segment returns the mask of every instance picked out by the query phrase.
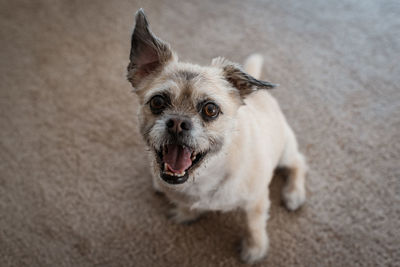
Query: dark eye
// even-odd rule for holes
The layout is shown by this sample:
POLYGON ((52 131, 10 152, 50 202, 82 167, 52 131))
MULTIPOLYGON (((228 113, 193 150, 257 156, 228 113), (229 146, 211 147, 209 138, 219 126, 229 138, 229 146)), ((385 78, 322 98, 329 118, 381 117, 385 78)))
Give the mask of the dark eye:
POLYGON ((159 95, 155 95, 157 96, 152 97, 150 101, 150 107, 153 113, 160 113, 166 106, 166 101, 164 97, 159 95))
POLYGON ((216 118, 219 114, 219 108, 216 104, 212 103, 207 103, 203 106, 202 111, 202 112, 206 117, 211 118, 216 118))

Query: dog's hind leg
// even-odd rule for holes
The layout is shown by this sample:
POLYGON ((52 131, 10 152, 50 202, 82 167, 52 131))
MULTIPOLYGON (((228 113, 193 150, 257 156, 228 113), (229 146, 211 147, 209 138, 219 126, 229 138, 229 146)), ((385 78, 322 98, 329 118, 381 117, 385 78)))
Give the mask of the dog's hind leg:
POLYGON ((299 152, 297 142, 293 132, 289 127, 288 138, 284 152, 280 161, 279 166, 288 169, 289 172, 286 183, 282 191, 282 196, 286 207, 290 210, 295 210, 299 208, 304 203, 306 198, 305 185, 305 178, 307 170, 307 166, 303 155, 299 152))

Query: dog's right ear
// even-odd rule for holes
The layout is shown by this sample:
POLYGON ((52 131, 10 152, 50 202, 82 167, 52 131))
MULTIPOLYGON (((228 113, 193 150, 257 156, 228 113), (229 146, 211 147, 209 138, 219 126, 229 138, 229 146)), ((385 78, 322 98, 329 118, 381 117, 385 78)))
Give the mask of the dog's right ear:
POLYGON ((128 72, 127 77, 134 88, 139 84, 142 79, 162 69, 163 64, 164 65, 173 58, 173 54, 168 44, 158 38, 151 32, 145 15, 143 9, 139 9, 136 14, 135 18, 136 22, 131 41, 130 62, 128 66, 128 72))

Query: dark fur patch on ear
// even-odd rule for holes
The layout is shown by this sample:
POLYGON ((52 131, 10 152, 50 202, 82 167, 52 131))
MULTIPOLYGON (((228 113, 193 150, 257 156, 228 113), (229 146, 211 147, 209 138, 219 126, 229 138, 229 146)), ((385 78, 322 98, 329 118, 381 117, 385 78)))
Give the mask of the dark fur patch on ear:
POLYGON ((274 84, 267 81, 263 81, 259 80, 248 74, 237 64, 230 61, 222 57, 218 57, 213 59, 211 65, 217 67, 222 68, 223 72, 223 75, 228 82, 239 91, 240 95, 243 97, 246 95, 259 89, 271 89, 277 86, 277 84, 274 84))
POLYGON ((267 81, 263 81, 259 80, 244 72, 241 67, 237 65, 232 63, 223 67, 224 75, 229 82, 236 88, 239 90, 241 96, 244 96, 259 89, 272 89, 278 85, 271 83, 267 81))
POLYGON ((131 41, 130 62, 128 66, 128 79, 134 87, 139 83, 141 79, 156 71, 163 65, 171 59, 173 55, 169 45, 158 38, 153 34, 149 28, 149 25, 145 15, 143 9, 139 9, 136 14, 136 22, 131 41))

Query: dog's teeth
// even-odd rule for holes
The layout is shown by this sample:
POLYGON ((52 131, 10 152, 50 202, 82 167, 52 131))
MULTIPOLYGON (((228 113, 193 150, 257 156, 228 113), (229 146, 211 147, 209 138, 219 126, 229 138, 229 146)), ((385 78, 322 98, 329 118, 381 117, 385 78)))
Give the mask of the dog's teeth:
POLYGON ((182 173, 176 174, 176 176, 180 177, 184 176, 185 172, 184 170, 182 173))
POLYGON ((171 176, 174 176, 174 173, 173 173, 169 171, 167 171, 163 172, 171 176))
POLYGON ((180 173, 174 173, 170 171, 169 172, 168 164, 166 163, 164 163, 164 170, 163 172, 168 175, 177 177, 181 177, 185 175, 185 171, 184 171, 180 173))

